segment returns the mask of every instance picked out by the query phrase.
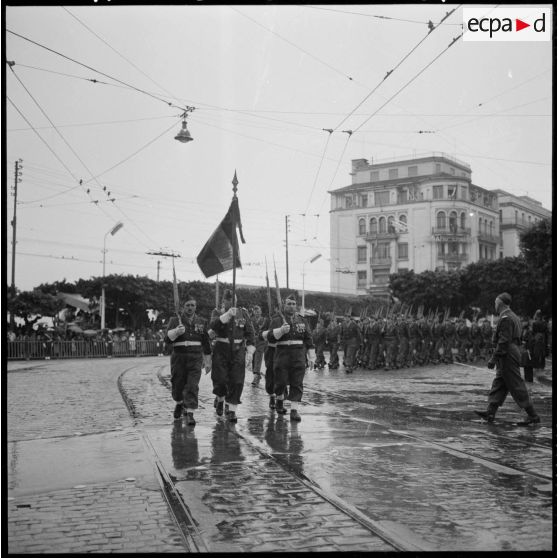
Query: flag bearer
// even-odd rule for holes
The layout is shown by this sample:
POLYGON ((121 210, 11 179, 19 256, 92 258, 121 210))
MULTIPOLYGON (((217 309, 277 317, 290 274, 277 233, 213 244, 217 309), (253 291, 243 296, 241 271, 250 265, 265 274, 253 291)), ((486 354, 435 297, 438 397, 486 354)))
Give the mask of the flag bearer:
POLYGON ((206 371, 211 370, 211 349, 206 320, 196 315, 196 300, 190 294, 185 302, 180 317, 174 316, 170 318, 165 338, 166 343, 172 343, 171 364, 171 376, 172 396, 176 403, 174 414, 174 420, 180 420, 184 411, 188 425, 195 425, 194 412, 198 407, 198 395, 202 366, 206 366, 206 371))
POLYGON ((241 402, 240 398, 243 390, 245 375, 245 367, 246 351, 251 358, 255 351, 254 328, 247 310, 233 305, 233 296, 231 291, 226 289, 223 296, 223 304, 222 311, 214 310, 210 322, 210 328, 214 331, 216 336, 213 352, 212 373, 213 393, 217 396, 216 405, 217 415, 222 416, 225 402, 229 410, 227 418, 230 422, 237 423, 236 408, 241 402))
POLYGON ((285 414, 284 401, 285 389, 288 385, 288 398, 291 403, 290 420, 299 422, 301 418, 298 412, 298 406, 302 399, 304 374, 306 370, 306 356, 311 369, 314 365, 316 358, 310 327, 304 318, 297 313, 297 302, 294 295, 290 295, 284 302, 284 322, 281 316, 274 316, 271 322, 270 329, 267 336, 268 341, 276 344, 274 366, 274 373, 275 377, 274 390, 276 397, 276 409, 279 414, 285 414))

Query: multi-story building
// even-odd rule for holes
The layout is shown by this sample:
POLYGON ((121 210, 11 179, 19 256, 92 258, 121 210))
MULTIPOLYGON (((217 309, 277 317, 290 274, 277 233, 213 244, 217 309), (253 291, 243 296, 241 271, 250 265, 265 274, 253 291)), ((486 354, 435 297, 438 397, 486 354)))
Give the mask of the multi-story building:
POLYGON ((552 213, 543 207, 541 202, 527 196, 515 196, 503 190, 495 190, 498 196, 500 238, 499 247, 500 253, 500 257, 513 257, 518 256, 520 252, 519 243, 519 235, 528 228, 541 219, 550 218, 552 213))
POLYGON ((499 213, 498 196, 502 191, 492 191, 473 184, 471 167, 467 164, 445 154, 435 153, 429 156, 370 163, 365 159, 352 160, 352 184, 329 192, 331 196, 330 229, 331 261, 331 292, 350 294, 386 294, 390 274, 406 269, 411 269, 418 273, 428 270, 454 270, 480 260, 493 260, 501 256, 500 218, 505 230, 506 216, 499 213))

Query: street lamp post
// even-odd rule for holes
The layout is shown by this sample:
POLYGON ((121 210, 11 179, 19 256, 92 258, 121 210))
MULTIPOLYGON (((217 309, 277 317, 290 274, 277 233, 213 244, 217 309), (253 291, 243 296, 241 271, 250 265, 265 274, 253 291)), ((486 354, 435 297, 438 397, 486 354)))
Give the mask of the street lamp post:
POLYGON ((306 263, 313 263, 321 257, 323 255, 320 253, 318 253, 308 260, 307 259, 304 263, 303 261, 302 272, 302 306, 301 310, 303 317, 305 314, 305 276, 304 267, 306 263))
POLYGON ((114 236, 123 226, 123 222, 118 222, 104 235, 103 254, 103 266, 102 283, 101 306, 101 329, 105 329, 105 286, 104 282, 105 276, 105 270, 106 248, 106 240, 108 235, 114 236))

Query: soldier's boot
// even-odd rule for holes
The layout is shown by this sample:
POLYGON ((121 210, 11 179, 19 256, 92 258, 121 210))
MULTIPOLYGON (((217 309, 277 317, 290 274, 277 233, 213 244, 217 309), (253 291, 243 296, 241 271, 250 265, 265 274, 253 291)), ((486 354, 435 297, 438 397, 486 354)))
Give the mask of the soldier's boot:
POLYGON ((528 426, 532 424, 539 424, 541 421, 540 417, 539 417, 535 411, 533 406, 530 406, 524 409, 526 410, 528 416, 527 417, 524 421, 521 421, 516 424, 519 426, 528 426))
POLYGON ((196 422, 194 418, 193 412, 187 412, 186 415, 186 421, 187 425, 194 426, 195 426, 196 422))
POLYGON ((228 411, 227 418, 228 421, 232 423, 236 423, 237 421, 236 411, 228 411))
POLYGON ((183 403, 181 402, 177 403, 176 404, 173 415, 174 416, 174 420, 180 420, 182 416, 183 408, 183 403))
POLYGON ((293 421, 299 422, 301 421, 301 417, 297 410, 296 409, 292 409, 290 412, 290 420, 293 421))
POLYGON ((259 374, 254 374, 254 377, 252 382, 251 385, 255 387, 256 386, 258 386, 261 380, 261 375, 259 374))
POLYGON ((274 394, 270 396, 269 403, 269 408, 273 410, 274 409, 276 408, 276 397, 274 394))
POLYGON ((285 414, 287 413, 287 409, 284 406, 284 400, 282 399, 277 399, 276 402, 276 410, 278 414, 285 414))
POLYGON ((216 404, 215 406, 216 410, 216 414, 219 416, 221 416, 223 415, 224 405, 224 401, 220 401, 216 400, 216 404))
POLYGON ((498 408, 498 406, 494 404, 489 404, 487 410, 485 411, 475 411, 476 414, 485 420, 489 423, 493 423, 495 419, 496 412, 498 408))

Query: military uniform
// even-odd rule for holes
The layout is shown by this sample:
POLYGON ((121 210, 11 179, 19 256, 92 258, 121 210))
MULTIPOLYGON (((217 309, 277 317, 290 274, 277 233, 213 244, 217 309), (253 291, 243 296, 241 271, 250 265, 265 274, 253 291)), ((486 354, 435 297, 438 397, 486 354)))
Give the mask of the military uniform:
POLYGON ((454 323, 449 320, 445 320, 443 328, 443 342, 444 352, 443 361, 446 363, 453 363, 453 350, 451 350, 455 347, 456 337, 456 328, 454 323))
POLYGON ((339 343, 340 329, 334 317, 326 329, 326 338, 327 346, 329 353, 329 358, 328 369, 337 369, 339 366, 339 355, 338 357, 339 343))
POLYGON ((488 364, 489 368, 496 366, 496 375, 493 381, 488 397, 488 408, 486 412, 476 412, 491 422, 493 422, 496 411, 504 402, 509 392, 519 407, 525 409, 529 418, 523 424, 532 424, 540 422, 540 419, 534 410, 530 395, 521 376, 520 369, 521 356, 520 351, 520 346, 522 327, 520 319, 509 307, 511 296, 505 292, 496 297, 496 309, 500 312, 497 326, 493 336, 493 343, 495 347, 494 354, 488 364))
POLYGON ((421 336, 418 319, 411 319, 409 326, 409 347, 408 354, 407 365, 413 367, 420 364, 421 342, 421 336))
POLYGON ((392 319, 388 318, 385 324, 382 332, 383 334, 383 341, 385 357, 385 370, 396 369, 397 367, 397 362, 396 362, 398 346, 397 329, 396 325, 392 319))
POLYGON ((397 330, 397 336, 399 341, 398 348, 397 359, 396 361, 398 369, 407 366, 407 362, 409 349, 409 328, 408 323, 404 317, 400 317, 397 322, 396 326, 397 330))
POLYGON ((180 320, 184 328, 184 333, 176 336, 176 329, 180 324, 177 316, 172 316, 169 321, 164 341, 172 345, 172 352, 170 357, 171 373, 171 389, 172 397, 177 403, 175 410, 175 419, 179 420, 183 406, 188 414, 188 422, 193 425, 193 411, 198 408, 199 383, 204 362, 204 355, 211 355, 211 347, 206 320, 194 313, 190 319, 184 312, 180 320))
POLYGON ((228 311, 213 310, 210 326, 216 335, 213 353, 212 377, 213 387, 213 392, 217 397, 216 408, 218 414, 222 414, 222 401, 226 402, 232 412, 229 416, 229 420, 236 423, 236 406, 242 403, 240 399, 243 389, 245 377, 245 370, 246 346, 255 346, 254 331, 251 319, 245 308, 237 308, 236 316, 232 317, 228 311))
POLYGON ((341 342, 344 347, 344 362, 347 373, 352 373, 356 365, 356 353, 361 343, 362 337, 360 329, 356 322, 352 319, 347 317, 341 327, 341 342))
MULTIPOLYGON (((303 390, 303 381, 306 369, 306 353, 311 350, 314 352, 314 346, 309 325, 304 318, 295 312, 293 315, 285 314, 285 322, 281 316, 276 316, 272 319, 267 337, 268 341, 276 344, 274 364, 274 392, 276 396, 277 411, 281 413, 286 412, 283 406, 283 401, 285 390, 288 385, 288 393, 287 398, 291 403, 291 420, 300 420, 300 417, 296 411, 302 398, 303 390), (289 331, 285 333, 279 331, 284 324, 289 325, 289 331)), ((315 359, 315 352, 311 358, 315 359)))
POLYGON ((471 325, 470 331, 471 345, 472 349, 471 354, 471 361, 475 363, 478 358, 480 358, 481 354, 482 335, 480 327, 475 319, 471 325))
POLYGON ((323 369, 326 363, 325 360, 324 351, 326 344, 326 329, 322 323, 318 323, 312 335, 315 348, 316 352, 316 363, 315 367, 319 369, 323 369))
POLYGON ((368 360, 367 367, 372 370, 376 369, 379 365, 378 358, 379 360, 379 352, 381 345, 381 326, 378 320, 373 319, 367 331, 367 344, 369 345, 368 360))

